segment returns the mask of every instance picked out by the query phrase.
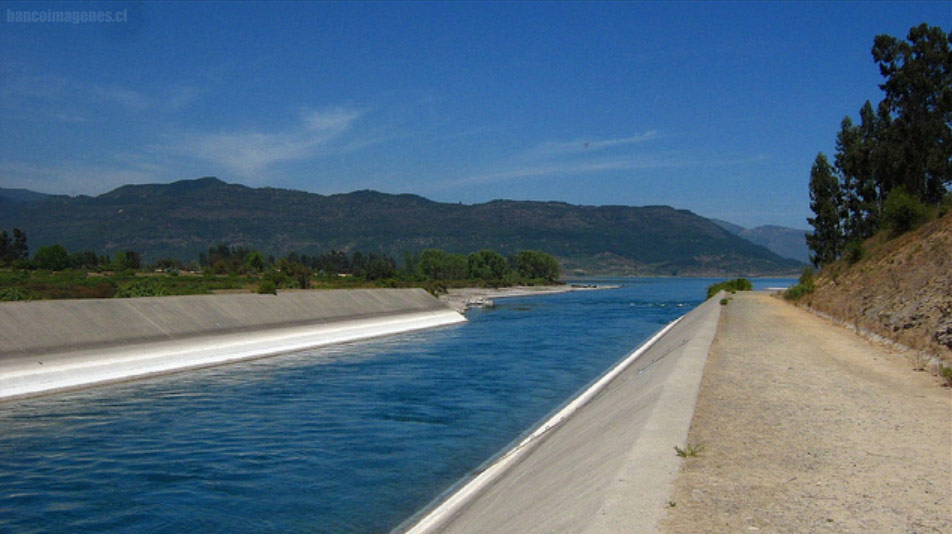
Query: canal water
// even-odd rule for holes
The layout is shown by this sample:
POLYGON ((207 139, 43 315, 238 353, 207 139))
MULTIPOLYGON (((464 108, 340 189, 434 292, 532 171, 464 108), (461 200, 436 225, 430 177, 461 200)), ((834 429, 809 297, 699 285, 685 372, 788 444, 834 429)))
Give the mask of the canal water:
MULTIPOLYGON (((0 404, 0 532, 21 533, 243 532, 387 533, 508 446, 665 325, 699 304, 711 279, 659 278, 598 281, 623 285, 618 289, 497 300, 495 309, 471 310, 465 324, 42 398, 0 404)), ((791 284, 790 279, 757 280, 759 288, 791 284)))

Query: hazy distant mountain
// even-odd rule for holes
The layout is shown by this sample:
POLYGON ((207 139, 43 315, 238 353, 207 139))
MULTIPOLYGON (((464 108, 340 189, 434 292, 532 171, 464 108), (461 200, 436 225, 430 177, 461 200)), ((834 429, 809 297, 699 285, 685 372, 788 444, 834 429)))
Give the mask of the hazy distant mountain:
POLYGON ((25 189, 18 189, 0 188, 0 198, 3 198, 15 203, 30 202, 41 200, 49 195, 32 191, 25 189))
POLYGON ((736 236, 697 214, 664 206, 582 206, 563 203, 498 200, 474 205, 438 203, 415 195, 395 195, 366 191, 326 196, 298 191, 227 184, 212 177, 160 185, 128 185, 96 197, 49 196, 30 202, 0 202, 0 228, 20 227, 27 233, 32 251, 44 244, 61 243, 71 251, 89 249, 108 254, 123 249, 139 250, 147 260, 168 256, 191 259, 218 242, 253 248, 276 255, 294 251, 311 254, 335 249, 384 252, 400 259, 405 251, 416 252, 432 247, 454 252, 468 252, 489 248, 508 254, 523 249, 542 249, 558 257, 568 272, 583 270, 587 273, 753 275, 797 272, 801 265, 736 236))
POLYGON ((796 229, 772 225, 759 226, 750 229, 724 221, 716 219, 709 219, 723 228, 751 242, 765 247, 782 257, 794 259, 805 263, 809 261, 809 252, 805 238, 806 230, 796 229))

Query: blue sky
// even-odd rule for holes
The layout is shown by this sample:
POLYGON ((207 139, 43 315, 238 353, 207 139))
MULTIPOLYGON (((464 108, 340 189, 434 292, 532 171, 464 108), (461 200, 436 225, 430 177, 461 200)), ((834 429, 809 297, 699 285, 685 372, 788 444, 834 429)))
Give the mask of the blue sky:
POLYGON ((883 32, 903 38, 911 26, 924 22, 952 30, 952 2, 905 2, 325 3, 321 2, 193 3, 78 3, 0 2, 0 185, 52 193, 97 195, 126 183, 162 183, 208 175, 247 185, 298 189, 325 194, 365 189, 419 194, 438 201, 476 203, 498 198, 565 201, 578 204, 670 205, 747 226, 766 224, 806 227, 808 170, 818 150, 832 154, 835 134, 844 115, 856 116, 864 100, 880 101, 880 77, 870 54, 873 37, 883 32), (75 10, 124 12, 121 22, 18 22, 18 18, 75 10))

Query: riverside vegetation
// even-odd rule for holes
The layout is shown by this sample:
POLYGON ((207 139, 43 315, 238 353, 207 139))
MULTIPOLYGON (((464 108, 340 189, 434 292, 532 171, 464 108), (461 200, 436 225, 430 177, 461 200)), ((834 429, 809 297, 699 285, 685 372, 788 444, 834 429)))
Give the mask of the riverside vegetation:
POLYGON ((814 217, 808 220, 815 230, 807 239, 816 273, 809 268, 784 296, 862 331, 900 343, 916 351, 916 368, 923 369, 925 360, 937 375, 952 375, 948 363, 952 363, 952 211, 952 121, 952 33, 924 24, 910 28, 906 42, 884 34, 876 37, 871 52, 883 77, 884 99, 874 108, 868 100, 860 110, 860 125, 845 117, 836 138, 836 153, 833 164, 820 152, 811 169, 809 190, 814 217))
POLYGON ((736 278, 738 279, 729 280, 710 285, 707 289, 707 294, 706 298, 709 299, 722 290, 730 293, 734 293, 737 291, 751 291, 753 286, 749 280, 745 278, 736 278))
POLYGON ((884 92, 884 98, 875 109, 868 100, 862 107, 858 126, 848 115, 843 119, 836 137, 836 154, 832 165, 822 152, 818 154, 810 172, 809 191, 814 218, 807 219, 814 229, 807 239, 813 265, 819 268, 845 256, 854 263, 864 256, 863 241, 882 231, 894 237, 914 229, 931 219, 948 212, 952 203, 948 189, 952 181, 952 34, 924 23, 910 29, 906 42, 887 35, 876 36, 872 49, 872 55, 884 79, 880 87, 884 92))
POLYGON ((164 258, 147 265, 136 251, 120 251, 111 256, 97 254, 93 251, 69 252, 64 246, 57 244, 40 247, 30 259, 26 234, 14 228, 12 240, 7 231, 0 231, 0 301, 44 299, 131 297, 198 294, 226 291, 254 291, 260 293, 275 293, 279 289, 325 289, 391 287, 422 287, 436 295, 451 287, 533 285, 557 283, 561 269, 554 257, 542 251, 522 250, 507 258, 492 250, 483 250, 466 255, 429 248, 418 254, 405 253, 401 265, 385 254, 334 251, 312 256, 293 252, 277 259, 255 250, 220 244, 199 255, 199 260, 186 263, 174 258, 164 258))

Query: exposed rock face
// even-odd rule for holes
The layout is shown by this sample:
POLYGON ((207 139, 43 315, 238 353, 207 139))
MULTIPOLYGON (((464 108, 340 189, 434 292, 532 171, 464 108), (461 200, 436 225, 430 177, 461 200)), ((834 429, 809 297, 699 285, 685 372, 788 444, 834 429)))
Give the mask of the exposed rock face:
POLYGON ((867 253, 863 259, 851 266, 842 260, 824 269, 816 281, 816 291, 804 298, 804 303, 836 318, 856 325, 913 348, 939 355, 952 362, 952 213, 913 232, 888 241, 874 238, 866 243, 867 253))
POLYGON ((950 349, 952 349, 952 310, 946 309, 934 333, 934 339, 937 343, 950 349))

